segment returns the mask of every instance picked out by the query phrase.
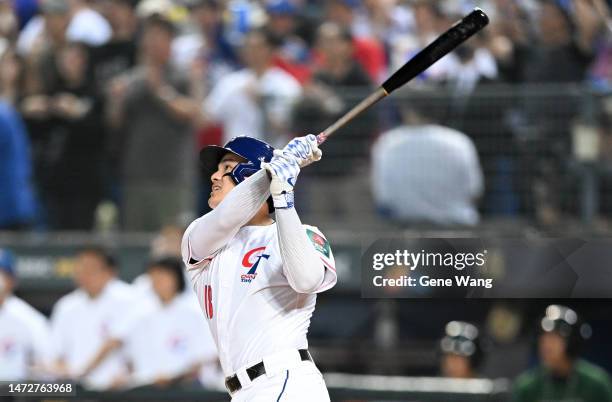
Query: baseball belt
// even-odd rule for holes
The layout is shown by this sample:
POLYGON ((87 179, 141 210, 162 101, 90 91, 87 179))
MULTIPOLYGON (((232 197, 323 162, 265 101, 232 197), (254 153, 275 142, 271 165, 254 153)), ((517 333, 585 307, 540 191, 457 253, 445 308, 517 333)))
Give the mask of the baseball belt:
MULTIPOLYGON (((266 373, 265 367, 263 361, 262 361, 246 369, 246 371, 251 381, 253 381, 257 378, 266 373)), ((225 379, 225 385, 228 391, 232 394, 242 389, 242 385, 236 374, 233 375, 225 379)), ((299 349, 298 351, 302 361, 313 361, 311 356, 307 349, 299 349)))

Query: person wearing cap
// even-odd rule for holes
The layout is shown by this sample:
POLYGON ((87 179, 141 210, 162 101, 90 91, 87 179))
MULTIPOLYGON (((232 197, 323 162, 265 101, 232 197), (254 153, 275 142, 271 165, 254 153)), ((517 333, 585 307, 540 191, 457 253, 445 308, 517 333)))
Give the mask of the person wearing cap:
POLYGON ((197 308, 191 301, 181 296, 185 289, 184 269, 180 258, 167 256, 154 259, 148 263, 146 271, 150 279, 156 302, 149 305, 147 309, 140 310, 137 314, 133 314, 119 330, 114 331, 110 339, 102 346, 83 372, 82 376, 87 376, 116 350, 121 350, 131 368, 130 376, 126 378, 125 386, 132 387, 151 385, 158 387, 164 387, 180 383, 196 381, 200 369, 218 373, 216 347, 206 327, 206 322, 197 308))
POLYGON ((541 365, 519 376, 514 386, 512 398, 512 402, 560 402, 569 401, 592 402, 607 402, 612 401, 612 384, 607 373, 601 368, 580 358, 581 351, 584 341, 590 337, 592 331, 590 326, 582 321, 575 310, 562 305, 551 305, 546 308, 545 314, 539 325, 538 349, 541 365))
POLYGON ((185 232, 182 242, 182 255, 189 277, 218 348, 220 362, 226 378, 225 385, 233 401, 329 401, 329 395, 323 378, 308 350, 307 335, 311 317, 315 310, 318 294, 332 288, 337 282, 335 263, 330 243, 318 228, 303 224, 294 207, 294 188, 300 169, 321 159, 322 152, 314 135, 292 139, 283 149, 276 150, 261 140, 245 136, 234 138, 223 146, 207 146, 201 152, 202 174, 211 179, 212 189, 208 201, 211 211, 192 222, 185 232))
POLYGON ((482 361, 483 353, 479 337, 479 331, 477 327, 469 322, 457 321, 451 321, 445 325, 445 334, 440 343, 440 350, 441 354, 440 367, 441 375, 445 377, 452 378, 467 379, 476 377, 476 371, 482 361))
POLYGON ((117 268, 114 258, 105 250, 97 246, 89 246, 80 250, 76 255, 74 262, 74 278, 78 288, 61 298, 53 308, 51 319, 52 358, 57 375, 64 378, 79 379, 86 388, 95 389, 107 389, 113 387, 121 377, 127 374, 122 356, 118 353, 113 353, 98 367, 83 377, 79 376, 103 344, 110 338, 113 331, 119 330, 129 315, 137 309, 146 307, 150 300, 139 295, 131 286, 117 278, 117 268))
POLYGON ((0 381, 19 381, 40 378, 45 372, 48 363, 49 353, 49 329, 47 320, 43 315, 23 300, 12 294, 16 283, 15 260, 11 252, 6 249, 0 249, 0 381))

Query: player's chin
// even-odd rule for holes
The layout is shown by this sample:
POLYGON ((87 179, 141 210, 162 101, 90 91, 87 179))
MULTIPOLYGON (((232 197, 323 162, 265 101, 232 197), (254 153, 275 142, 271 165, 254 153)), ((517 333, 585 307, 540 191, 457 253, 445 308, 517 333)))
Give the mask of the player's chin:
POLYGON ((212 192, 208 200, 208 204, 211 209, 213 209, 217 207, 221 202, 223 198, 223 196, 220 191, 215 191, 213 192, 212 192))
POLYGON ((219 201, 217 200, 215 195, 211 195, 208 200, 208 206, 212 209, 216 208, 219 203, 219 201))

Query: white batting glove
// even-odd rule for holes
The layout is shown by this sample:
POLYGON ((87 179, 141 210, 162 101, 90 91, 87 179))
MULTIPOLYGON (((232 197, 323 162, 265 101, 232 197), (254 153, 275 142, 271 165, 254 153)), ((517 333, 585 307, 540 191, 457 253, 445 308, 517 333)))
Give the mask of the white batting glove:
POLYGON ((287 152, 295 157, 300 167, 302 168, 312 163, 320 160, 322 156, 322 152, 319 148, 316 136, 310 133, 309 135, 295 138, 288 143, 282 150, 283 152, 287 152))
POLYGON ((293 191, 297 177, 300 171, 300 167, 296 158, 288 152, 275 150, 274 155, 269 163, 262 163, 261 167, 268 171, 271 177, 270 191, 272 196, 273 202, 275 208, 292 208, 294 204, 294 195, 293 191))

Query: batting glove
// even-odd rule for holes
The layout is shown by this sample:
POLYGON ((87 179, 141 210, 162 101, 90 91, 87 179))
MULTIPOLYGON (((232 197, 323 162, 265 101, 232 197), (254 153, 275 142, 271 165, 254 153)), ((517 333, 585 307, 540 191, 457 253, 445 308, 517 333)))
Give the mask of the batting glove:
POLYGON ((315 135, 310 134, 303 137, 298 137, 292 140, 281 150, 290 154, 295 157, 301 169, 302 168, 312 163, 320 160, 322 156, 322 151, 319 149, 317 139, 315 135))
POLYGON ((298 175, 300 171, 300 167, 297 159, 291 154, 285 151, 275 150, 274 155, 269 163, 263 163, 262 167, 270 174, 271 178, 270 190, 273 202, 275 208, 292 208, 294 204, 294 195, 293 190, 298 175))

